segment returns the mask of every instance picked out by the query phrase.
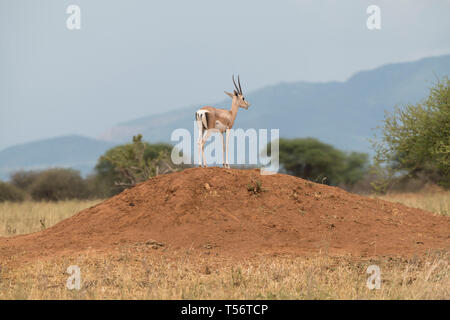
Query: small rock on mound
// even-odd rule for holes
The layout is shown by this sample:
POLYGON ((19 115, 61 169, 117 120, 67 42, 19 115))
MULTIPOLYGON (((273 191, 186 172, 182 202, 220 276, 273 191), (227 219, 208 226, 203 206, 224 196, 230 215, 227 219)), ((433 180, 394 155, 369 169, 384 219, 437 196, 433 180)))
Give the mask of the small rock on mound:
POLYGON ((437 216, 431 213, 401 205, 348 193, 338 188, 317 184, 291 176, 281 174, 261 176, 258 170, 245 170, 214 168, 195 168, 153 178, 55 225, 43 231, 28 235, 0 239, 0 256, 10 255, 21 250, 37 256, 62 252, 66 253, 83 251, 89 248, 112 248, 125 242, 152 242, 155 248, 164 247, 168 249, 187 248, 206 250, 231 256, 283 253, 301 254, 325 251, 334 254, 351 254, 357 256, 404 256, 423 253, 430 249, 449 249, 450 218, 437 216))

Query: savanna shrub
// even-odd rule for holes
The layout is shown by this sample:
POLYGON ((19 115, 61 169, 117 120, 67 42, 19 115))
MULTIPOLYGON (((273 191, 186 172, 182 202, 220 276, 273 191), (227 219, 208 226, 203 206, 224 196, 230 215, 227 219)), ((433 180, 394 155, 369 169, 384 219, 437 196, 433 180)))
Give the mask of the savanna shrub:
POLYGON ((162 174, 179 170, 181 166, 176 166, 171 162, 170 154, 173 147, 169 144, 162 143, 152 144, 143 141, 143 136, 140 134, 133 137, 131 143, 117 146, 107 151, 99 160, 95 168, 96 174, 96 178, 90 181, 97 186, 99 190, 104 190, 109 189, 108 196, 111 196, 148 179, 159 174, 162 174))
POLYGON ((88 193, 86 183, 77 171, 70 169, 54 168, 56 169, 43 170, 29 188, 29 192, 34 200, 56 201, 70 199, 84 199, 88 197, 88 193))
POLYGON ((25 193, 21 190, 12 184, 0 181, 0 202, 9 201, 23 201, 25 198, 25 193))
POLYGON ((11 175, 10 179, 10 183, 16 187, 25 191, 30 187, 40 174, 42 172, 36 171, 16 171, 11 175))

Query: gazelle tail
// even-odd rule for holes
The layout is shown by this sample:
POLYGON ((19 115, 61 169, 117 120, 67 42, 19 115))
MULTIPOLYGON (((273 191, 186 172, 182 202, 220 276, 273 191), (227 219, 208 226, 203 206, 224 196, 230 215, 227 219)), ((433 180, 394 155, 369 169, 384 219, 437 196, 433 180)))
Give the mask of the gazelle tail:
POLYGON ((208 111, 206 110, 198 110, 196 113, 196 119, 198 123, 201 122, 203 128, 206 130, 208 129, 208 111))

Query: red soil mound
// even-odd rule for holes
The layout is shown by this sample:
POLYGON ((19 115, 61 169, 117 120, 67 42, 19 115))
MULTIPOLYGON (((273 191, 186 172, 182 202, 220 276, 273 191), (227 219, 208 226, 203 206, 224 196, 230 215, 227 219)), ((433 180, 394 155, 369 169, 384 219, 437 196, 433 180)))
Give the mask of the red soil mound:
POLYGON ((0 239, 0 258, 16 254, 32 257, 75 253, 88 249, 108 250, 124 243, 148 242, 152 239, 163 244, 168 250, 184 248, 199 249, 230 256, 249 256, 256 254, 292 253, 299 254, 326 251, 332 254, 351 254, 355 256, 407 256, 424 253, 430 249, 448 249, 450 244, 450 219, 417 209, 348 193, 338 188, 313 183, 287 175, 260 176, 257 170, 233 170, 218 168, 195 168, 172 174, 158 176, 63 221, 43 231, 27 235, 0 239))

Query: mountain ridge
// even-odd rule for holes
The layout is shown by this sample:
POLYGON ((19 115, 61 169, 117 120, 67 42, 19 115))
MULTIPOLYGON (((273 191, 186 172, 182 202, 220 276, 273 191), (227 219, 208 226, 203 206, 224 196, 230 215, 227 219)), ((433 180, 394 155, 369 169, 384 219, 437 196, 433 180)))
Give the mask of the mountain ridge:
MULTIPOLYGON (((402 62, 387 63, 373 68, 362 70, 356 72, 345 80, 341 81, 334 80, 328 81, 319 81, 315 82, 300 80, 302 81, 289 81, 291 82, 282 81, 269 85, 263 87, 252 91, 251 93, 258 93, 267 89, 273 88, 282 85, 326 85, 343 84, 348 82, 352 82, 356 79, 362 77, 365 73, 370 73, 377 70, 383 70, 391 66, 400 65, 406 65, 410 64, 423 63, 429 60, 438 59, 448 57, 450 60, 450 54, 445 55, 439 55, 422 58, 417 60, 402 62)), ((207 104, 193 104, 195 105, 181 107, 171 110, 156 113, 146 116, 131 119, 119 122, 115 125, 125 125, 146 120, 152 118, 164 115, 197 108, 207 104)), ((229 99, 224 99, 216 103, 212 103, 212 105, 223 105, 224 103, 228 103, 229 99)))
POLYGON ((69 167, 79 171, 84 175, 89 173, 95 165, 98 158, 102 154, 108 149, 114 146, 114 143, 98 140, 88 137, 77 135, 65 135, 21 144, 8 147, 0 151, 0 178, 4 180, 8 179, 10 174, 19 170, 38 170, 53 167, 69 167))

